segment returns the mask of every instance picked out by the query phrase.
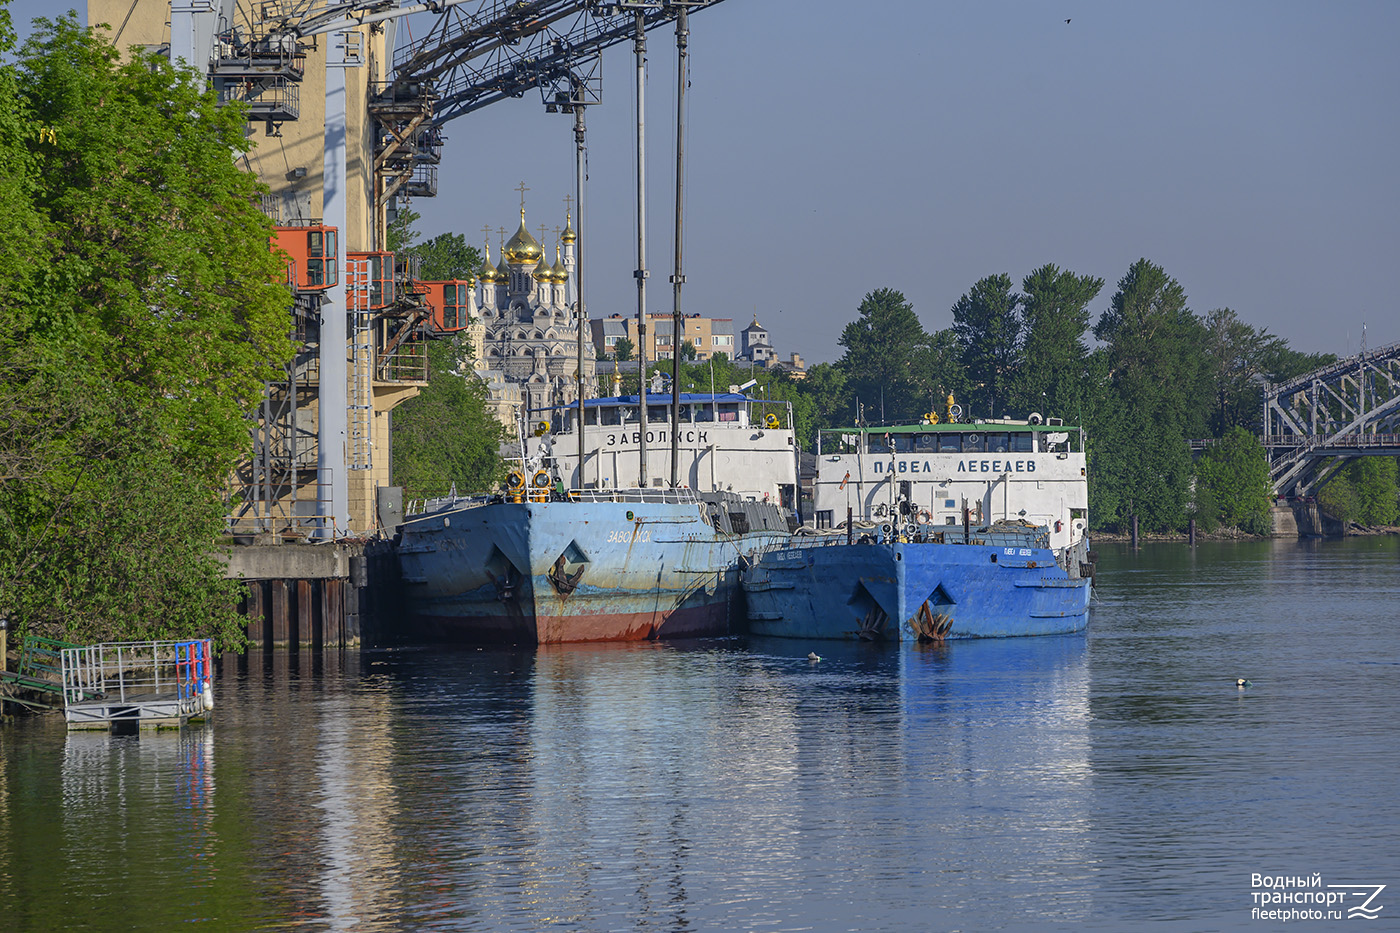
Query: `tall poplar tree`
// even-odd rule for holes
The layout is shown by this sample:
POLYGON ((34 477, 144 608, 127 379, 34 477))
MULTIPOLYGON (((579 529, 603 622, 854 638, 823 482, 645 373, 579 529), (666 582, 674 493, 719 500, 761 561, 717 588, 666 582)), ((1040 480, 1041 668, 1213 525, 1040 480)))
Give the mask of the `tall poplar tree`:
POLYGON ((1025 277, 1022 284, 1021 310, 1024 332, 1022 363, 1015 396, 1024 413, 1036 411, 1080 422, 1085 407, 1087 348, 1084 339, 1089 327, 1089 304, 1103 288, 1103 279, 1062 270, 1053 264, 1045 264, 1025 277))
POLYGON ((920 357, 929 344, 929 337, 904 295, 895 289, 880 288, 867 294, 859 306, 859 317, 845 327, 839 342, 846 350, 837 364, 844 374, 847 393, 861 402, 867 423, 877 423, 883 417, 887 422, 918 418, 927 403, 918 379, 920 357))
POLYGON ((1013 291, 1013 282, 1008 274, 996 274, 981 279, 952 306, 953 330, 961 351, 963 367, 971 387, 971 414, 981 417, 1000 417, 1006 414, 1021 363, 1021 320, 1019 312, 1020 299, 1013 291))
POLYGON ((1141 258, 1122 276, 1112 302, 1095 327, 1095 336, 1104 341, 1105 389, 1113 395, 1101 406, 1094 428, 1091 450, 1093 473, 1091 510, 1101 523, 1120 526, 1135 513, 1149 530, 1172 530, 1183 526, 1192 468, 1187 438, 1203 434, 1211 399, 1205 328, 1187 306, 1184 289, 1159 266, 1141 258))

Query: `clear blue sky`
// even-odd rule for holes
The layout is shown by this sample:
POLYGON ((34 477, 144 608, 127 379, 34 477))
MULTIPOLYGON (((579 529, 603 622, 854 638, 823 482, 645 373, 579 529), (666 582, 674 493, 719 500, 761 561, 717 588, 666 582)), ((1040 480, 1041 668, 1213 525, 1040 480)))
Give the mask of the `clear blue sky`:
MULTIPOLYGON (((1400 252, 1400 59, 1392 48, 1400 29, 1400 4, 1392 2, 1018 2, 949 4, 901 0, 861 3, 820 0, 728 0, 692 17, 692 82, 689 99, 685 310, 747 323, 756 311, 780 352, 799 351, 810 363, 839 358, 838 339, 866 292, 885 286, 903 291, 929 330, 951 324, 950 306, 981 276, 1005 272, 1017 281, 1046 261, 1107 280, 1093 311, 1096 320, 1131 262, 1146 256, 1180 281, 1197 313, 1225 306, 1305 351, 1355 352, 1365 321, 1369 347, 1400 341, 1394 272, 1400 252)), ((533 93, 450 123, 438 198, 415 202, 426 235, 452 230, 480 244, 482 224, 514 230, 523 179, 530 225, 562 223, 563 197, 573 189, 571 117, 547 114, 533 93)), ((589 313, 635 313, 632 57, 625 43, 604 59, 604 105, 591 110, 586 224, 589 313)), ((673 33, 651 33, 648 97, 650 310, 670 311, 675 98, 673 33)), ((42 3, 13 3, 16 20, 43 10, 42 3)))

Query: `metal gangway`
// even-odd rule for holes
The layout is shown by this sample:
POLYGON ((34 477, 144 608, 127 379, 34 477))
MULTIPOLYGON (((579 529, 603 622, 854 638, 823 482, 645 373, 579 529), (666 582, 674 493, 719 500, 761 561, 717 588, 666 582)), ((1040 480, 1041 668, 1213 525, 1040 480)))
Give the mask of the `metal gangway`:
POLYGON ((62 649, 62 682, 65 716, 69 729, 109 729, 122 726, 139 728, 178 728, 193 719, 204 718, 213 709, 211 647, 210 639, 179 641, 143 641, 106 643, 62 649))
POLYGON ((1263 386, 1263 445, 1268 455, 1272 481, 1278 495, 1287 497, 1310 496, 1349 460, 1364 456, 1400 457, 1400 342, 1373 350, 1364 351, 1283 383, 1263 386))

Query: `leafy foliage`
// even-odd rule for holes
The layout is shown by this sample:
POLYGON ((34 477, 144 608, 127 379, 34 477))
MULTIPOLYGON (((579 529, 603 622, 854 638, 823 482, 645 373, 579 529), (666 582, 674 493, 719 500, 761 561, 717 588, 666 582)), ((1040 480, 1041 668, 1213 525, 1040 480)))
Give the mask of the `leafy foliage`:
POLYGON ((955 303, 952 309, 954 331, 964 367, 972 388, 967 410, 979 417, 1003 417, 1021 364, 1021 337, 1020 298, 1012 292, 1013 285, 1009 275, 997 274, 981 279, 955 303))
POLYGON ((920 377, 930 363, 926 353, 930 345, 929 337, 903 294, 893 289, 883 288, 866 294, 858 309, 859 317, 845 328, 839 342, 847 350, 837 364, 844 377, 846 392, 863 407, 865 421, 914 419, 923 411, 924 382, 920 377))
POLYGON ((1026 414, 1034 410, 1078 421, 1085 407, 1087 393, 1087 349, 1084 341, 1090 315, 1087 305, 1097 297, 1104 283, 1102 279, 1058 269, 1054 264, 1045 264, 1025 277, 1020 302, 1024 330, 1021 367, 1012 402, 1026 414))
POLYGON ((1267 364, 1278 358, 1286 346, 1283 340, 1241 321, 1233 310, 1225 308, 1212 311, 1206 316, 1205 325, 1208 337, 1206 351, 1211 367, 1214 405, 1210 419, 1210 431, 1217 436, 1223 435, 1232 425, 1243 425, 1258 428, 1261 422, 1263 383, 1268 375, 1267 364))
POLYGON ((1187 308, 1184 289, 1160 267, 1141 258, 1118 283, 1118 291, 1095 328, 1095 335, 1105 342, 1106 390, 1112 397, 1102 401, 1092 428, 1098 449, 1091 492, 1091 512, 1101 522, 1122 527, 1129 515, 1138 514, 1147 530, 1170 530, 1183 526, 1192 464, 1185 439, 1203 434, 1209 397, 1207 360, 1198 350, 1205 342, 1204 326, 1187 308))
POLYGON ((1397 460, 1390 458, 1363 457, 1352 461, 1335 474, 1320 491, 1318 497, 1319 503, 1325 511, 1343 521, 1372 525, 1394 525, 1400 517, 1400 490, 1397 486, 1397 460))
POLYGON ((1219 444, 1207 450, 1196 463, 1198 519, 1203 513, 1207 519, 1202 528, 1222 523, 1252 534, 1268 534, 1271 528, 1272 487, 1267 459, 1264 450, 1257 437, 1239 425, 1234 425, 1219 444), (1209 491, 1209 497, 1202 497, 1202 488, 1209 491))
POLYGON ((487 492, 504 478, 504 463, 498 454, 507 431, 487 410, 485 386, 469 371, 461 372, 463 359, 471 356, 464 339, 434 341, 429 344, 429 386, 393 412, 394 479, 411 499, 445 496, 455 487, 459 494, 487 492))
POLYGON ((415 226, 422 216, 408 207, 401 207, 386 232, 387 248, 398 256, 415 256, 420 260, 419 275, 422 281, 466 280, 480 268, 482 261, 481 253, 473 246, 468 245, 462 234, 446 232, 423 242, 415 226))
POLYGON ((224 479, 250 445, 245 415, 261 396, 263 382, 291 356, 286 317, 291 296, 278 283, 279 264, 268 248, 271 226, 258 210, 260 187, 229 158, 245 147, 243 114, 236 108, 219 108, 211 92, 159 56, 127 59, 69 17, 41 21, 13 64, 0 67, 0 168, 0 203, 6 215, 0 269, 8 299, 0 311, 0 370, 6 388, 0 433, 0 611, 18 619, 21 629, 73 640, 213 634, 227 647, 240 643, 235 584, 225 580, 211 547, 222 526, 224 479))
POLYGON ((625 362, 633 360, 635 352, 635 345, 628 337, 621 337, 614 346, 613 357, 616 361, 625 362))

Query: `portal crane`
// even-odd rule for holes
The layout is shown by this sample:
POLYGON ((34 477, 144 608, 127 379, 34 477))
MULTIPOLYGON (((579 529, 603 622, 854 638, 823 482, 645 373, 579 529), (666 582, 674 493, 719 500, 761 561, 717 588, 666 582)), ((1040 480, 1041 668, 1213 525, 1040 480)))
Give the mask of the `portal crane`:
MULTIPOLYGON (((672 20, 681 9, 699 9, 722 0, 479 0, 469 12, 465 0, 438 0, 400 5, 399 0, 289 0, 260 7, 259 35, 234 43, 233 0, 174 0, 171 11, 172 56, 217 75, 226 67, 226 88, 243 88, 244 99, 272 90, 262 112, 272 131, 277 120, 297 119, 299 39, 328 35, 322 222, 344 231, 346 218, 346 70, 363 64, 364 53, 356 27, 381 23, 390 30, 397 19, 415 13, 434 12, 439 18, 425 36, 397 53, 393 77, 372 91, 369 109, 381 131, 376 133, 374 183, 376 247, 383 248, 385 208, 397 193, 434 196, 443 124, 487 105, 539 88, 547 111, 573 113, 577 149, 582 153, 585 107, 601 102, 601 52, 632 37, 640 44, 644 32, 672 20), (271 69, 264 63, 269 52, 276 61, 271 69), (222 19, 224 33, 218 36, 214 27, 222 19)), ((339 534, 349 529, 346 456, 348 443, 345 288, 340 283, 327 290, 322 310, 318 415, 318 483, 330 492, 324 507, 323 533, 339 534)), ((578 310, 582 340, 582 293, 578 310)))

